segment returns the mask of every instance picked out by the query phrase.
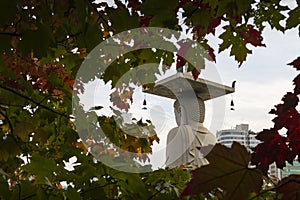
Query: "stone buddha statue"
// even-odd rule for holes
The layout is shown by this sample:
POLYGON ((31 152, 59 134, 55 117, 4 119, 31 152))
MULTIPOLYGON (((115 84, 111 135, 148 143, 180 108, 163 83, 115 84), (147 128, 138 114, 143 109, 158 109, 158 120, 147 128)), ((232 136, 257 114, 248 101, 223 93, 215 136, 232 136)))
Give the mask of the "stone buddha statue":
POLYGON ((205 114, 205 106, 204 101, 200 98, 195 96, 191 97, 187 95, 182 95, 174 102, 174 109, 176 121, 178 126, 170 130, 167 137, 166 160, 166 166, 172 168, 184 165, 185 167, 192 168, 200 167, 200 166, 208 164, 208 162, 204 157, 204 156, 199 149, 203 146, 213 145, 216 143, 216 139, 214 135, 207 130, 203 125, 205 114))

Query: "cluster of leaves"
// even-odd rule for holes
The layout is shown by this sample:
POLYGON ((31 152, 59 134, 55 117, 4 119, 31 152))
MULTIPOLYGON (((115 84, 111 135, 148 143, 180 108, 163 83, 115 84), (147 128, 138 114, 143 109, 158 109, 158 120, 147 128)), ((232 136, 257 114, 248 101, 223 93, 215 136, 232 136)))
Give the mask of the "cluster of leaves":
MULTIPOLYGON (((96 158, 100 158, 101 156, 106 155, 111 156, 111 159, 118 160, 119 163, 121 163, 125 160, 137 158, 142 162, 150 161, 147 154, 152 153, 152 145, 154 141, 159 142, 159 138, 157 136, 153 126, 149 120, 145 123, 141 119, 138 121, 134 119, 132 123, 128 124, 123 122, 121 115, 121 113, 115 110, 115 115, 117 112, 117 116, 109 117, 103 116, 99 116, 97 121, 101 126, 101 130, 103 133, 99 133, 99 129, 94 127, 88 130, 86 128, 87 126, 83 125, 85 128, 84 130, 77 130, 84 132, 84 135, 80 135, 83 143, 88 147, 91 148, 90 151, 96 158), (122 153, 116 148, 123 149, 122 153), (115 148, 112 147, 113 144, 115 148), (114 156, 119 155, 116 157, 114 156)), ((83 153, 87 153, 89 151, 87 149, 83 148, 85 152, 83 153)))
MULTIPOLYGON (((219 52, 230 48, 230 53, 241 65, 251 51, 248 44, 255 47, 264 46, 261 35, 266 22, 273 28, 282 31, 299 26, 299 6, 292 10, 282 5, 280 0, 258 1, 217 0, 191 1, 128 0, 124 3, 116 1, 116 7, 109 7, 107 3, 97 3, 91 0, 29 0, 11 0, 0 2, 0 128, 0 199, 148 199, 176 199, 180 195, 186 199, 245 198, 252 195, 252 199, 261 198, 266 194, 270 196, 271 192, 260 192, 261 181, 259 169, 266 169, 271 160, 264 161, 265 157, 258 146, 251 160, 258 165, 258 170, 248 166, 249 154, 240 146, 236 144, 230 149, 217 145, 208 157, 211 164, 195 171, 192 180, 184 191, 185 184, 190 180, 190 173, 182 169, 172 169, 160 170, 145 174, 130 174, 112 169, 96 161, 79 138, 72 115, 72 92, 82 93, 84 89, 82 82, 74 82, 76 74, 83 60, 94 47, 111 35, 133 28, 153 26, 181 30, 181 26, 178 22, 178 12, 182 12, 184 22, 193 34, 195 39, 205 48, 211 59, 215 61, 214 51, 209 45, 204 36, 215 33, 216 28, 223 27, 224 31, 219 37, 223 41, 219 48, 219 52), (66 169, 64 164, 75 156, 78 162, 74 170, 66 169), (238 180, 237 184, 231 187, 228 181, 233 179, 238 180), (73 91, 74 83, 79 91, 73 91), (185 196, 189 194, 197 194, 197 196, 185 196), (284 27, 281 22, 287 20, 284 27), (226 170, 219 168, 224 165, 226 170)), ((294 93, 287 94, 282 105, 278 105, 272 113, 277 114, 275 132, 284 127, 288 129, 286 140, 274 133, 259 136, 264 140, 263 147, 279 165, 299 155, 298 142, 298 112, 294 109, 298 101, 299 87, 299 76, 294 81, 296 85, 294 93), (287 151, 293 153, 291 158, 286 156, 287 151), (274 156, 273 151, 279 153, 274 156)), ((127 72, 142 64, 163 62, 165 71, 177 59, 177 67, 181 68, 187 62, 170 52, 148 49, 143 49, 126 54, 114 61, 103 75, 105 82, 111 81, 116 92, 112 95, 112 101, 121 109, 129 109, 132 90, 117 85, 118 79, 127 72)), ((137 153, 151 152, 152 143, 158 139, 149 123, 135 122, 142 127, 147 127, 151 134, 145 138, 127 134, 133 128, 129 126, 121 131, 114 118, 98 117, 98 124, 105 129, 106 136, 120 148, 137 153)), ((284 198, 299 192, 299 177, 295 175, 284 179, 275 187, 279 193, 284 193, 284 198)), ((188 44, 181 42, 177 54, 183 56, 188 52, 188 44)), ((154 74, 160 70, 138 71, 142 74, 150 74, 150 83, 155 78, 154 74)), ((187 70, 192 72, 195 78, 200 74, 190 63, 187 70)), ((94 148, 104 149, 105 143, 97 143, 94 148)), ((299 70, 299 58, 292 63, 299 70)), ((134 84, 145 85, 140 79, 134 84)), ((118 151, 105 151, 115 155, 118 151)))
MULTIPOLYGON (((300 157, 299 137, 300 123, 300 114, 296 108, 298 104, 299 100, 298 96, 299 92, 299 82, 300 74, 294 80, 295 87, 293 92, 288 92, 282 99, 283 103, 276 105, 275 108, 270 111, 270 114, 278 115, 273 119, 274 125, 271 129, 266 129, 259 133, 257 139, 263 142, 255 147, 253 155, 252 163, 260 167, 262 171, 266 173, 270 164, 276 162, 277 166, 282 169, 285 165, 286 161, 292 164, 294 160, 298 157, 298 162, 300 157), (279 133, 280 130, 285 130, 285 135, 279 133)), ((298 70, 300 69, 300 58, 298 58, 289 64, 298 70)))

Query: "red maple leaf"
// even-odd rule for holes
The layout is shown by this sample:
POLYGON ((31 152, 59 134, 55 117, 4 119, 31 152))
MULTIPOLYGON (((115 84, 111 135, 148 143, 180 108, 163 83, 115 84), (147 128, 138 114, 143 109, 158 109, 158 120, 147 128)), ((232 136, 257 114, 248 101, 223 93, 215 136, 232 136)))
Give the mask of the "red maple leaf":
POLYGON ((290 92, 288 92, 282 99, 284 108, 282 109, 286 110, 290 110, 291 108, 295 108, 297 105, 299 101, 299 98, 297 97, 298 96, 290 92))
POLYGON ((185 40, 184 41, 180 41, 177 43, 181 46, 180 47, 177 53, 177 58, 176 69, 180 69, 181 68, 185 65, 186 61, 184 58, 183 58, 188 50, 189 47, 190 49, 191 44, 185 40))
POLYGON ((298 75, 293 81, 295 86, 294 90, 294 94, 296 95, 300 94, 300 75, 298 75))
POLYGON ((289 147, 291 150, 290 158, 289 162, 292 163, 292 162, 298 155, 298 160, 300 160, 300 124, 298 121, 298 126, 295 128, 291 130, 288 130, 287 135, 287 140, 289 143, 289 147))
POLYGON ((254 149, 254 153, 252 154, 252 158, 251 163, 254 164, 264 172, 262 173, 267 173, 270 164, 274 162, 276 162, 277 167, 281 168, 281 169, 285 166, 285 162, 287 159, 289 155, 289 149, 286 143, 286 138, 281 136, 276 130, 272 129, 266 129, 264 130, 255 137, 262 142, 257 145, 254 149))
POLYGON ((199 72, 195 67, 192 71, 192 74, 195 81, 198 77, 200 73, 199 72))
MULTIPOLYGON (((253 150, 251 163, 259 167, 266 174, 268 169, 271 163, 276 162, 277 167, 282 168, 285 166, 285 162, 287 161, 292 164, 295 158, 298 156, 298 160, 300 163, 300 114, 296 108, 299 102, 298 94, 300 93, 300 74, 293 80, 295 85, 294 92, 295 93, 289 92, 282 98, 283 103, 276 105, 275 108, 270 111, 270 114, 278 115, 272 120, 274 122, 274 126, 272 129, 264 130, 260 133, 258 135, 256 138, 263 142, 258 144, 253 150), (286 128, 286 137, 279 134, 279 132, 282 128, 286 128)), ((293 65, 298 71, 300 68, 300 56, 298 58, 288 65, 293 65)))
POLYGON ((293 61, 287 65, 291 65, 298 70, 300 70, 300 57, 299 57, 293 61))
POLYGON ((177 56, 176 67, 176 69, 180 69, 181 68, 185 65, 186 61, 185 59, 180 56, 177 56))
POLYGON ((141 16, 139 19, 139 27, 148 27, 150 23, 150 19, 151 20, 153 16, 141 16))
POLYGON ((268 113, 272 114, 276 114, 277 116, 272 120, 274 123, 274 128, 277 130, 279 130, 284 127, 288 129, 293 128, 298 124, 300 117, 298 111, 294 108, 298 105, 299 99, 296 95, 290 92, 289 92, 282 98, 283 104, 279 104, 274 107, 277 109, 273 109, 268 113))
POLYGON ((281 113, 271 121, 275 122, 274 123, 274 129, 279 130, 284 127, 288 129, 292 129, 296 127, 297 127, 298 123, 299 123, 299 119, 300 117, 298 112, 295 108, 291 108, 291 109, 283 113, 281 113))
POLYGON ((214 49, 210 47, 209 46, 208 52, 209 56, 208 59, 212 61, 216 62, 216 55, 214 53, 214 49))
POLYGON ((138 0, 128 0, 128 7, 132 8, 133 11, 137 9, 136 8, 142 3, 138 0))
POLYGON ((263 37, 262 37, 260 32, 258 30, 254 29, 255 28, 251 25, 248 25, 247 28, 248 30, 241 32, 241 34, 242 38, 247 42, 245 43, 249 43, 256 47, 257 46, 266 46, 266 45, 262 43, 263 37))
POLYGON ((220 25, 221 21, 221 17, 217 17, 219 18, 213 18, 211 19, 207 30, 207 34, 211 33, 214 34, 215 34, 215 30, 217 26, 218 27, 220 25))

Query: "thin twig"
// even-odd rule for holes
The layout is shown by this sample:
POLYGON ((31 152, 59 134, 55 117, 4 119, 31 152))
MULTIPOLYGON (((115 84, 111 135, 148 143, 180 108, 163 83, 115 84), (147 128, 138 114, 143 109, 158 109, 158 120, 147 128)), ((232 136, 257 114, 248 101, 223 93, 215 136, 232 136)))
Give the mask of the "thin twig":
POLYGON ((1 31, 0 34, 1 35, 15 36, 19 37, 23 35, 20 34, 15 32, 5 32, 1 31))
POLYGON ((22 200, 30 199, 38 194, 34 193, 34 194, 28 195, 28 196, 23 198, 22 200))
POLYGON ((103 16, 98 10, 96 6, 95 5, 91 0, 87 0, 88 2, 97 14, 98 14, 99 18, 101 18, 103 22, 109 31, 110 29, 111 31, 111 28, 108 23, 107 21, 103 16))
POLYGON ((112 182, 110 183, 106 183, 106 184, 93 187, 87 189, 80 192, 82 194, 83 194, 90 191, 101 188, 103 188, 109 185, 116 184, 116 182, 112 182))
POLYGON ((49 111, 58 115, 63 116, 69 118, 74 118, 70 116, 65 113, 62 113, 51 108, 50 108, 47 106, 23 94, 18 92, 19 91, 17 91, 2 84, 0 84, 0 88, 1 88, 10 92, 31 102, 42 108, 43 108, 49 111))
POLYGON ((66 38, 61 40, 57 41, 60 45, 64 45, 62 43, 70 39, 70 38, 78 36, 84 32, 80 31, 78 33, 72 34, 68 34, 69 37, 66 38))
POLYGON ((148 198, 147 200, 151 200, 153 198, 158 194, 162 192, 164 190, 168 188, 165 186, 164 187, 157 191, 148 198))
POLYGON ((8 125, 9 125, 10 133, 12 136, 12 138, 16 144, 20 149, 22 152, 26 152, 26 150, 20 145, 18 139, 17 141, 17 136, 14 135, 14 129, 12 123, 7 114, 2 111, 1 110, 0 108, 0 114, 4 116, 7 121, 8 125))
POLYGON ((24 57, 19 54, 16 54, 18 58, 22 59, 24 61, 37 67, 41 68, 41 66, 36 63, 31 61, 32 60, 28 60, 28 59, 24 57))
POLYGON ((21 200, 21 185, 22 184, 18 183, 19 191, 18 192, 18 196, 19 200, 21 200))

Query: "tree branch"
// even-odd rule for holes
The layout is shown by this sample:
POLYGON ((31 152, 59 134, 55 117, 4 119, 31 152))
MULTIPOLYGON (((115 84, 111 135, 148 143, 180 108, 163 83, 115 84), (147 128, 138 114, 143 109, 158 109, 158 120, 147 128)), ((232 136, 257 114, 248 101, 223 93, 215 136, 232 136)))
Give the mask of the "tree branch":
POLYGON ((7 114, 2 111, 1 110, 0 108, 0 114, 4 116, 7 121, 10 131, 12 138, 16 144, 20 149, 22 152, 26 152, 26 150, 22 147, 17 139, 17 136, 14 135, 14 129, 12 123, 7 114))
POLYGON ((22 184, 18 183, 18 189, 19 187, 18 195, 18 199, 21 200, 21 188, 22 190, 21 185, 22 184))
POLYGON ((154 199, 153 198, 164 190, 168 188, 165 186, 163 187, 159 190, 158 190, 147 199, 148 200, 154 199))
POLYGON ((1 31, 0 34, 1 35, 15 36, 19 37, 23 35, 20 34, 15 32, 5 32, 1 31))
POLYGON ((62 113, 51 108, 50 108, 47 106, 21 93, 20 93, 17 91, 2 84, 0 84, 0 88, 1 88, 12 93, 29 101, 40 107, 45 109, 49 111, 58 115, 63 116, 69 118, 74 118, 70 116, 65 113, 62 113))
POLYGON ((101 18, 103 22, 107 28, 108 30, 112 30, 112 29, 109 25, 107 21, 103 16, 98 10, 96 6, 95 5, 91 0, 87 0, 88 2, 97 14, 98 14, 99 18, 101 18))
POLYGON ((57 40, 58 44, 62 45, 64 45, 60 43, 62 43, 70 39, 70 38, 78 36, 84 32, 80 31, 74 34, 68 34, 69 37, 58 41, 57 40))
POLYGON ((22 200, 30 199, 38 194, 35 193, 30 195, 29 195, 23 198, 22 200))
POLYGON ((106 184, 93 187, 87 189, 80 192, 80 194, 84 194, 93 190, 100 189, 98 188, 103 188, 109 185, 116 184, 116 182, 109 182, 111 183, 106 183, 106 184))

